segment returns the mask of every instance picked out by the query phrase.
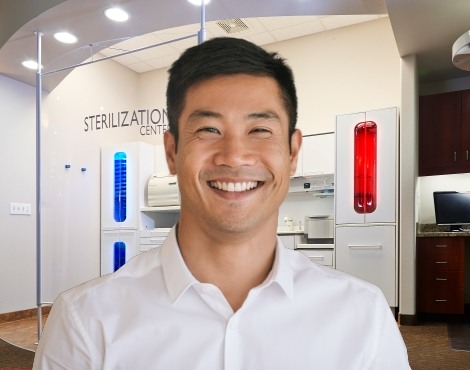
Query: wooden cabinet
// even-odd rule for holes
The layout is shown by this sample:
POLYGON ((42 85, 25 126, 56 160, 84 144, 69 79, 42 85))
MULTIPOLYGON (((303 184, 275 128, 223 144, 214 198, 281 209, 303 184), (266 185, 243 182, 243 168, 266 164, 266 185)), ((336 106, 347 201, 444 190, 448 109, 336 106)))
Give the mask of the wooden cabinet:
POLYGON ((419 176, 470 172, 470 90, 420 96, 419 117, 419 176))
POLYGON ((470 171, 470 90, 462 91, 462 114, 461 137, 461 146, 462 144, 461 160, 464 164, 467 170, 464 172, 470 171))
POLYGON ((422 237, 417 239, 417 312, 426 313, 464 314, 464 259, 465 239, 462 237, 422 237))

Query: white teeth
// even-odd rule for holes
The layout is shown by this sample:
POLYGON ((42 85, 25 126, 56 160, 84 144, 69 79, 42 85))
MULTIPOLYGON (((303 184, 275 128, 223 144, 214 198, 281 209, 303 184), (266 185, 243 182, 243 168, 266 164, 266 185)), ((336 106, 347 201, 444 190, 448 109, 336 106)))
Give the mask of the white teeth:
POLYGON ((240 192, 250 190, 255 188, 259 185, 257 181, 243 182, 239 182, 235 183, 231 182, 227 182, 211 181, 210 186, 217 189, 230 192, 240 192))

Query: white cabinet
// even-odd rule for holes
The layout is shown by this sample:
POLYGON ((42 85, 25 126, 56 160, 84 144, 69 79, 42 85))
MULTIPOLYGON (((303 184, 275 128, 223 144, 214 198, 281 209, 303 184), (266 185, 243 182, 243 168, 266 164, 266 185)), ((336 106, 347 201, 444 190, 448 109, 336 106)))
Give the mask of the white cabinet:
POLYGON ((160 175, 166 176, 169 175, 169 171, 166 159, 165 149, 163 144, 158 144, 156 145, 155 146, 155 166, 154 173, 160 175))
POLYGON ((333 174, 335 169, 335 137, 333 132, 314 135, 308 135, 303 137, 302 152, 302 172, 303 176, 307 176, 329 174, 333 174))
POLYGON ((146 205, 146 191, 147 181, 154 172, 154 163, 155 151, 153 145, 137 142, 114 145, 110 147, 103 147, 101 153, 101 261, 101 275, 107 274, 116 270, 116 266, 120 266, 134 256, 139 253, 138 236, 140 229, 153 229, 155 225, 155 220, 147 214, 139 210, 146 205))
POLYGON ((397 108, 392 108, 383 109, 338 116, 336 124, 336 160, 335 183, 335 251, 336 269, 355 275, 380 287, 384 293, 391 307, 398 307, 397 282, 398 271, 397 258, 397 208, 398 152, 397 147, 398 137, 397 108), (354 154, 355 128, 357 124, 371 121, 376 124, 376 158, 376 187, 375 210, 364 213, 355 212, 354 203, 354 154))
POLYGON ((294 177, 299 177, 303 176, 303 144, 302 147, 300 151, 299 151, 297 164, 296 171, 294 175, 294 177))
POLYGON ((396 251, 396 229, 395 225, 364 225, 362 226, 344 226, 336 228, 335 244, 336 262, 336 269, 343 271, 368 281, 376 285, 381 288, 388 302, 391 307, 397 307, 398 303, 397 294, 397 277, 396 270, 397 266, 396 251))
POLYGON ((148 250, 159 247, 162 245, 171 229, 169 228, 157 228, 159 229, 147 230, 142 230, 140 233, 140 252, 148 251, 148 250))
POLYGON ((335 169, 335 141, 333 132, 303 136, 303 140, 301 149, 299 153, 297 167, 294 177, 308 177, 327 174, 333 174, 335 169))
POLYGON ((397 187, 397 112, 396 108, 385 109, 338 116, 336 124, 336 165, 335 194, 336 200, 335 219, 337 224, 360 223, 384 223, 396 221, 397 187), (377 208, 373 213, 359 214, 354 209, 354 129, 357 123, 371 121, 377 123, 377 208))
POLYGON ((146 206, 146 185, 149 178, 154 172, 154 163, 155 149, 153 145, 137 142, 116 145, 109 147, 103 147, 101 153, 101 228, 154 228, 152 219, 142 214, 139 209, 146 206), (126 198, 124 203, 124 207, 126 214, 122 222, 118 222, 115 217, 116 179, 116 157, 120 152, 125 156, 125 174, 123 185, 125 188, 126 198))
POLYGON ((138 230, 130 229, 110 229, 110 230, 101 230, 101 275, 109 274, 115 271, 115 263, 122 265, 119 260, 121 255, 123 258, 122 262, 126 262, 139 253, 138 240, 138 230))
POLYGON ((334 267, 333 260, 334 250, 330 249, 298 249, 297 251, 306 255, 313 262, 322 265, 330 267, 334 267))
POLYGON ((282 242, 285 247, 289 249, 295 249, 295 247, 298 243, 302 243, 303 241, 303 235, 299 234, 280 234, 278 235, 282 242))

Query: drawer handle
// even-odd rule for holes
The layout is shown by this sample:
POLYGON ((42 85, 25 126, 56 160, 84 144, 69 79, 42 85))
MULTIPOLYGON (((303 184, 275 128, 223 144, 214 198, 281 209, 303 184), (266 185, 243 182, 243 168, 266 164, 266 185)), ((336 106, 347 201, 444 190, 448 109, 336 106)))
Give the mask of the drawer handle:
POLYGON ((308 257, 312 260, 322 260, 320 261, 324 260, 324 257, 322 256, 310 256, 308 257))
POLYGON ((380 250, 382 249, 382 245, 380 244, 376 244, 378 245, 349 245, 349 248, 352 250, 380 250))
POLYGON ((435 302, 447 302, 447 300, 445 299, 436 299, 435 302))
POLYGON ((449 279, 445 278, 435 278, 436 281, 446 281, 449 279))
POLYGON ((439 245, 435 245, 436 248, 447 248, 447 245, 437 244, 439 245))
POLYGON ((434 263, 439 264, 446 264, 449 262, 445 261, 437 261, 434 263))

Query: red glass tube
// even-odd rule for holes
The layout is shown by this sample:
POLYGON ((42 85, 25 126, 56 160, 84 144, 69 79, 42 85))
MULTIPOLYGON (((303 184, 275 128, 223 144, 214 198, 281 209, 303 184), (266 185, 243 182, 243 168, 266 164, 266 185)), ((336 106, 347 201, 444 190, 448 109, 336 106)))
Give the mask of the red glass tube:
POLYGON ((374 212, 376 208, 377 194, 377 129, 376 123, 372 121, 359 122, 355 127, 354 136, 354 208, 356 212, 362 214, 374 212))

